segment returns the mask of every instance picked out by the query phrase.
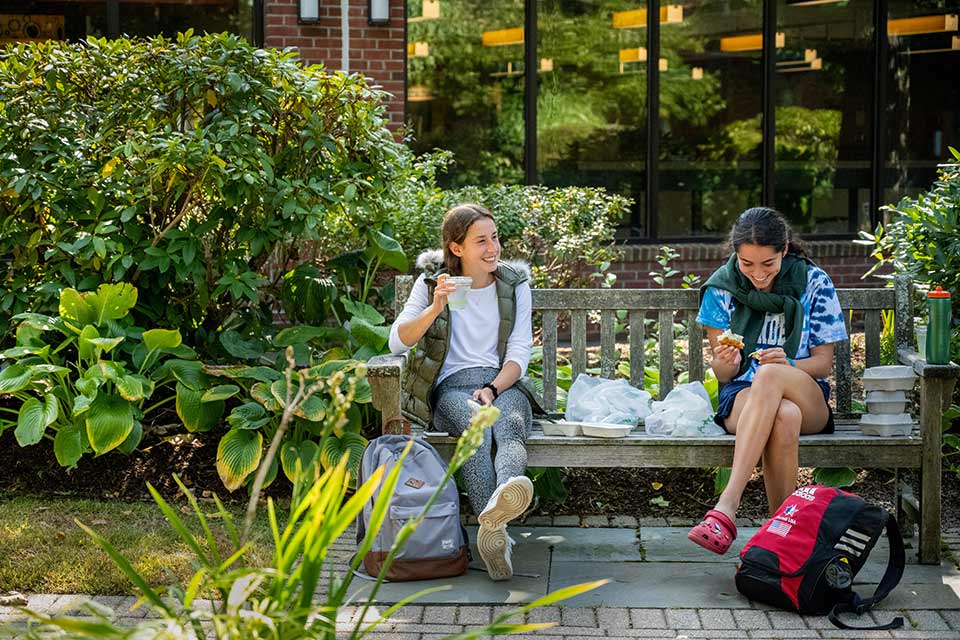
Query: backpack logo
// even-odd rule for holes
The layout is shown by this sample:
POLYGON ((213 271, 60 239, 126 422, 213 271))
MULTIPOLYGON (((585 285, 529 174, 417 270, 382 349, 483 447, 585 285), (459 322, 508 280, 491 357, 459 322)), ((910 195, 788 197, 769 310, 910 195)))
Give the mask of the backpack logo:
POLYGON ((811 502, 815 500, 815 495, 816 487, 812 486, 807 486, 799 488, 792 495, 811 502))
POLYGON ((409 478, 404 484, 416 490, 420 489, 425 485, 424 481, 414 478, 409 478))
POLYGON ((778 520, 772 520, 768 527, 768 532, 782 537, 786 537, 792 528, 791 524, 778 520))
POLYGON ((793 516, 796 512, 798 508, 796 505, 789 505, 785 508, 784 512, 784 516, 793 516))

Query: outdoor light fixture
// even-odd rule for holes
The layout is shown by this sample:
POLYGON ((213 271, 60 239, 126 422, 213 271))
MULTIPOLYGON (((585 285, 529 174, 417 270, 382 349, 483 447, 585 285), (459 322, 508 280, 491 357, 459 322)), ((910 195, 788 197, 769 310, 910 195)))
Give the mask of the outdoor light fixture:
POLYGON ((540 58, 539 71, 542 72, 552 72, 554 69, 554 63, 552 58, 540 58))
POLYGON ((693 80, 703 80, 703 67, 691 67, 691 76, 693 80))
POLYGON ((408 18, 407 23, 414 23, 429 20, 439 19, 440 15, 440 5, 439 0, 423 0, 422 5, 421 15, 417 17, 408 18))
POLYGON ((368 0, 368 24, 378 26, 382 26, 389 25, 390 21, 390 0, 368 0))
MULTIPOLYGON (((643 28, 647 26, 647 9, 633 9, 635 10, 622 11, 613 13, 613 27, 618 29, 643 28)), ((660 23, 683 23, 683 5, 666 5, 660 7, 660 23)))
POLYGON ((923 16, 887 20, 887 27, 888 35, 895 36, 901 36, 954 31, 958 30, 958 14, 945 14, 941 15, 923 16))
POLYGON ((482 46, 500 46, 524 44, 524 27, 511 28, 491 31, 486 31, 482 33, 482 46))
POLYGON ((408 57, 425 57, 429 56, 429 44, 426 42, 409 42, 407 48, 407 53, 408 57))
MULTIPOLYGON (((733 52, 756 51, 762 50, 763 42, 763 37, 761 33, 725 37, 720 39, 720 50, 724 52, 733 52)), ((785 47, 785 37, 783 32, 777 32, 775 39, 775 47, 779 49, 785 47)))
POLYGON ((298 15, 300 23, 314 23, 319 22, 319 0, 298 0, 298 15))
MULTIPOLYGON (((626 63, 647 62, 647 51, 645 47, 640 47, 636 48, 619 49, 619 74, 625 73, 625 67, 626 63)), ((658 65, 659 71, 664 72, 668 71, 668 59, 661 57, 658 61, 658 65)))

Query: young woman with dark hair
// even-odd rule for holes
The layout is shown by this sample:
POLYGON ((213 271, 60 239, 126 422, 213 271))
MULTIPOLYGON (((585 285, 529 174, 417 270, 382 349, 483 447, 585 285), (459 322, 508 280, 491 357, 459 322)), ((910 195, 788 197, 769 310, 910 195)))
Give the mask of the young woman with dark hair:
POLYGON ((514 541, 507 535, 506 524, 527 510, 533 496, 533 484, 525 475, 527 456, 525 443, 532 426, 532 408, 529 394, 520 382, 529 362, 532 345, 531 296, 526 265, 499 261, 501 249, 496 225, 491 213, 480 205, 464 204, 447 211, 441 228, 443 251, 426 252, 417 261, 424 272, 416 281, 406 304, 390 330, 390 349, 396 355, 416 347, 405 379, 403 407, 404 415, 426 427, 458 437, 469 424, 472 415, 468 401, 499 407, 501 413, 495 424, 485 432, 484 444, 462 468, 462 476, 471 506, 480 524, 476 545, 493 581, 512 578, 511 548, 514 541), (458 287, 451 278, 468 275, 472 280, 465 308, 453 308, 447 302, 458 287))
POLYGON ((747 482, 761 458, 769 511, 772 515, 796 487, 800 435, 833 432, 833 413, 828 405, 830 389, 826 380, 832 369, 835 343, 847 339, 845 323, 832 280, 808 258, 781 214, 771 208, 759 207, 743 211, 729 234, 732 253, 727 263, 711 276, 701 290, 701 304, 697 321, 705 326, 712 351, 712 367, 721 385, 716 422, 736 437, 732 474, 715 507, 687 534, 690 540, 714 553, 725 554, 738 533, 734 521, 747 482), (727 340, 728 333, 740 334, 741 340, 727 340))

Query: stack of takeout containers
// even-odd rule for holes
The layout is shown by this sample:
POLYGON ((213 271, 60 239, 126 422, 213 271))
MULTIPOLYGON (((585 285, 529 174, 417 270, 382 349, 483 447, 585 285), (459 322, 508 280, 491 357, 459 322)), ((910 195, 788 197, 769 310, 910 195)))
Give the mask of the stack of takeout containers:
POLYGON ((866 397, 867 412, 861 416, 860 426, 864 435, 879 436, 898 436, 909 435, 913 426, 913 420, 905 410, 907 402, 907 392, 913 388, 915 376, 910 366, 880 366, 868 368, 864 371, 863 380, 866 397))

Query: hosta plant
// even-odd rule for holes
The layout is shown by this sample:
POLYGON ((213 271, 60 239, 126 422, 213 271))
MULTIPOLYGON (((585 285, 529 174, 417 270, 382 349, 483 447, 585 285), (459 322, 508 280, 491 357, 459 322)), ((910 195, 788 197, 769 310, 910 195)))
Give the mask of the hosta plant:
POLYGON ((179 363, 195 356, 193 351, 181 343, 180 331, 161 329, 143 330, 133 325, 129 315, 137 300, 137 289, 126 283, 101 285, 95 292, 81 292, 68 287, 61 292, 57 317, 28 313, 17 315, 16 345, 0 354, 8 364, 0 374, 0 394, 13 399, 12 406, 1 407, 0 431, 15 426, 15 437, 20 446, 35 445, 45 438, 52 440, 56 458, 62 466, 73 467, 85 453, 102 454, 115 449, 127 454, 136 449, 142 437, 144 417, 173 398, 172 390, 163 386, 175 381, 175 372, 164 362, 173 354, 179 363), (155 400, 158 388, 163 390, 155 400))
POLYGON ((220 439, 217 456, 217 470, 226 488, 233 491, 250 482, 253 474, 264 462, 263 442, 271 440, 277 432, 288 402, 286 372, 293 362, 293 382, 314 389, 312 395, 293 409, 289 427, 283 434, 279 455, 269 462, 265 482, 270 485, 281 469, 290 482, 294 481, 298 466, 307 477, 336 466, 344 452, 349 454, 348 468, 355 478, 366 439, 360 434, 361 424, 359 405, 371 403, 371 389, 365 377, 365 366, 341 350, 318 351, 314 345, 327 341, 334 330, 322 327, 299 326, 284 329, 271 339, 267 348, 279 353, 271 364, 205 366, 198 362, 175 361, 168 364, 178 375, 176 408, 181 419, 189 431, 209 431, 224 419, 229 429, 220 439), (224 401, 231 398, 233 403, 228 412, 224 401))

